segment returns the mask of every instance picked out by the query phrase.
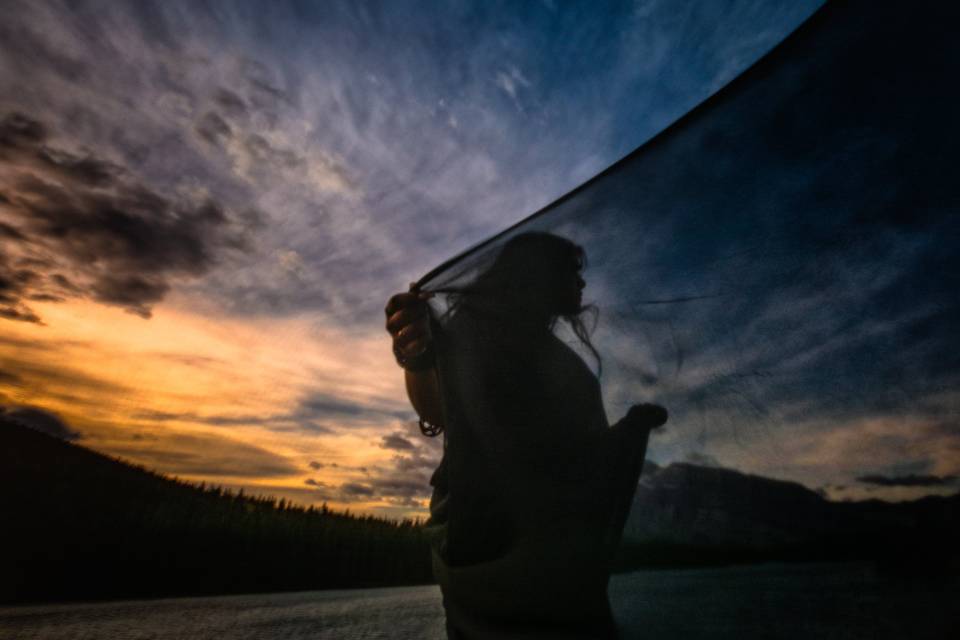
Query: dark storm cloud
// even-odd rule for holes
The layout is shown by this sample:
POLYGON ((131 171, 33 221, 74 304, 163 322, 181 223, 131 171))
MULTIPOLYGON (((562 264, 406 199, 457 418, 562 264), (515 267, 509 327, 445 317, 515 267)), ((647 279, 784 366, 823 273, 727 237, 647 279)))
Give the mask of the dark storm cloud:
POLYGON ((876 474, 874 475, 864 475, 856 478, 857 481, 866 484, 875 485, 883 487, 936 487, 957 484, 957 476, 949 475, 943 476, 914 474, 899 476, 889 476, 876 474))
POLYGON ((62 440, 69 441, 77 440, 82 437, 80 433, 71 427, 61 418, 51 411, 35 407, 21 406, 8 408, 0 407, 0 415, 33 429, 62 440))
POLYGON ((152 306, 164 298, 176 280, 202 275, 213 267, 222 253, 245 248, 244 222, 210 199, 176 199, 159 194, 121 168, 105 160, 56 148, 44 124, 23 114, 12 113, 0 121, 0 170, 9 176, 11 186, 0 209, 7 257, 0 262, 0 314, 13 318, 40 321, 29 307, 29 300, 60 300, 83 296, 123 308, 145 318, 150 316, 152 306), (39 262, 46 264, 44 272, 31 271, 21 266, 39 262))

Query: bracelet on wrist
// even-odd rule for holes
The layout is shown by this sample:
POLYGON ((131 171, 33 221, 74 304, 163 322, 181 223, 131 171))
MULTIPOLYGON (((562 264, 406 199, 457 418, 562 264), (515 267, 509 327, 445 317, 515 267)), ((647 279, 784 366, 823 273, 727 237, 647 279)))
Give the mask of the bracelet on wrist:
POLYGON ((443 433, 444 429, 442 425, 431 423, 421 418, 420 418, 418 422, 421 433, 427 437, 435 437, 443 433))

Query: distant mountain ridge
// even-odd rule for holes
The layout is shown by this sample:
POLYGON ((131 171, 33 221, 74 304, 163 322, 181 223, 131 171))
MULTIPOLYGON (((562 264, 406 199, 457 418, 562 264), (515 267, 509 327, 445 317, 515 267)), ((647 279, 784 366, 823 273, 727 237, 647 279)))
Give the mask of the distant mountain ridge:
POLYGON ((747 545, 781 544, 795 542, 810 530, 829 526, 821 519, 826 499, 799 484, 746 474, 728 469, 700 466, 689 463, 675 463, 642 475, 624 535, 638 539, 668 539, 688 543, 741 543, 747 545))
POLYGON ((650 466, 642 476, 624 532, 625 544, 657 548, 715 550, 719 559, 726 552, 734 557, 781 557, 788 559, 824 559, 869 558, 900 564, 907 562, 942 563, 959 568, 956 541, 960 539, 960 493, 949 497, 932 496, 909 502, 891 503, 876 500, 857 502, 832 502, 800 484, 742 473, 734 470, 676 462, 666 467, 650 466))

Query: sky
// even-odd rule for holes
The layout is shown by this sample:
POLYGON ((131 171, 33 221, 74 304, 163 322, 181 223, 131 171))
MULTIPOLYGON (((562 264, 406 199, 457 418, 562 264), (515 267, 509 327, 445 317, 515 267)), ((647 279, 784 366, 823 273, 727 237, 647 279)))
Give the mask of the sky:
MULTIPOLYGON (((182 478, 393 517, 424 514, 440 442, 420 437, 382 326, 385 299, 439 263, 557 198, 640 145, 735 77, 812 13, 820 2, 716 1, 693 2, 341 2, 7 2, 0 40, 0 404, 83 445, 182 478)), ((928 462, 881 468, 862 460, 836 478, 876 475, 889 482, 860 483, 860 492, 834 492, 833 497, 880 495, 897 498, 950 489, 955 467, 928 462), (906 474, 922 480, 912 484, 890 479, 906 474)), ((697 458, 697 447, 665 447, 657 462, 697 458)), ((880 421, 869 428, 881 439, 892 428, 880 421)), ((798 456, 813 454, 798 441, 798 456)))

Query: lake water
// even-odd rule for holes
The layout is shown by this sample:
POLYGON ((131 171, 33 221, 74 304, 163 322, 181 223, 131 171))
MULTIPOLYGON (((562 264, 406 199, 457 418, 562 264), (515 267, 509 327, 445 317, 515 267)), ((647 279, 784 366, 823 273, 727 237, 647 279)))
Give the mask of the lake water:
MULTIPOLYGON (((892 579, 877 575, 869 565, 759 565, 746 567, 701 570, 647 571, 613 576, 609 595, 625 638, 695 639, 699 638, 882 639, 960 639, 960 579, 892 579)), ((0 640, 87 640, 205 640, 444 639, 443 611, 437 586, 312 592, 15 607, 0 607, 0 640)))

